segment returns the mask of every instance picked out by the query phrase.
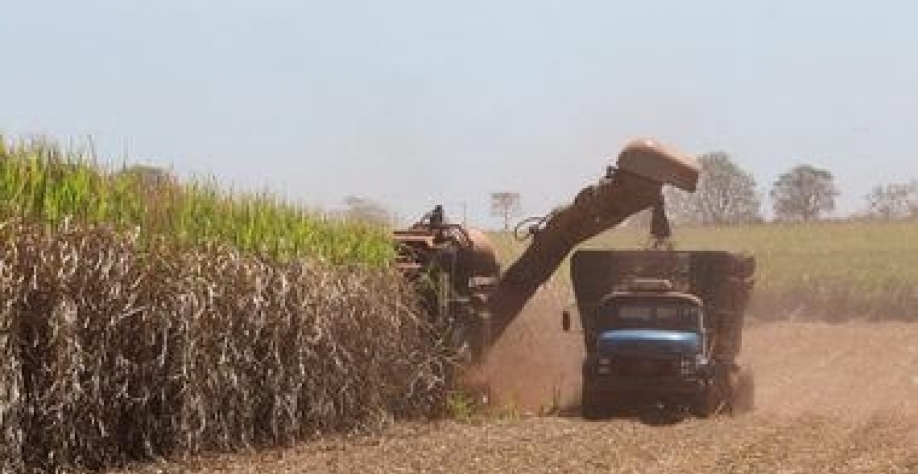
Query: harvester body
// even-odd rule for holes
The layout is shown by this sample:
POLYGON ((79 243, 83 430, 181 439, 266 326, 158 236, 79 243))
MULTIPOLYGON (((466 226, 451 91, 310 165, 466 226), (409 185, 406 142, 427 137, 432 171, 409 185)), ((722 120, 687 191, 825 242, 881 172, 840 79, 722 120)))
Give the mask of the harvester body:
POLYGON ((500 268, 495 251, 490 241, 482 231, 447 222, 439 206, 408 229, 394 231, 394 237, 397 247, 397 267, 415 286, 424 310, 431 318, 431 322, 450 335, 452 345, 465 357, 471 360, 480 356, 490 340, 489 321, 487 302, 497 283, 500 273, 500 268))
POLYGON ((745 254, 715 251, 655 251, 580 250, 571 259, 571 274, 586 350, 583 371, 582 405, 585 417, 598 417, 613 410, 643 404, 656 404, 670 408, 690 410, 701 417, 724 411, 741 411, 751 408, 752 382, 747 372, 737 364, 741 347, 744 313, 754 285, 755 258, 745 254))

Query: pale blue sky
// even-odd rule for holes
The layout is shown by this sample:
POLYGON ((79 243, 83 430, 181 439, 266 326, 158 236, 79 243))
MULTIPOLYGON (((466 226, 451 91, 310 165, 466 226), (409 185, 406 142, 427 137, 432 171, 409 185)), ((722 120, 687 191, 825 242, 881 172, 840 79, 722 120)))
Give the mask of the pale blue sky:
POLYGON ((857 210, 873 184, 918 178, 918 155, 912 138, 918 119, 918 2, 906 1, 556 1, 427 1, 45 0, 0 0, 0 132, 10 135, 47 134, 65 141, 91 135, 106 159, 119 160, 126 150, 129 160, 172 167, 181 174, 212 175, 239 188, 268 188, 314 207, 337 208, 350 193, 380 200, 408 219, 440 201, 456 211, 465 202, 472 221, 489 226, 498 222, 487 215, 489 191, 519 190, 527 215, 545 212, 601 173, 607 161, 631 135, 651 135, 694 154, 725 149, 756 176, 765 194, 778 174, 803 161, 833 170, 842 191, 841 211, 857 210))

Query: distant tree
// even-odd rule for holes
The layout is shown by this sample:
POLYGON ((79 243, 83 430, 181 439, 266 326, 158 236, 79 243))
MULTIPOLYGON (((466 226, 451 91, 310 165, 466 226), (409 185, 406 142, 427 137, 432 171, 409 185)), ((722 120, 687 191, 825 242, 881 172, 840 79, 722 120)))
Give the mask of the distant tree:
POLYGON ((835 210, 835 198, 840 194, 835 185, 833 176, 831 172, 808 165, 799 165, 779 177, 772 187, 771 194, 775 216, 778 220, 800 220, 805 222, 819 219, 822 214, 835 210))
POLYGON ((390 225, 394 217, 385 206, 371 199, 364 197, 350 195, 344 198, 344 203, 347 208, 344 212, 345 218, 380 225, 390 225))
POLYGON ((168 170, 156 166, 136 164, 125 167, 116 173, 117 176, 132 179, 145 186, 153 187, 165 185, 170 185, 177 181, 176 177, 168 170))
POLYGON ((147 165, 137 164, 124 167, 113 175, 115 179, 129 184, 135 191, 140 193, 145 196, 150 197, 160 196, 172 192, 176 192, 180 189, 178 178, 168 170, 158 167, 147 165))
POLYGON ((665 193, 668 215, 676 222, 692 224, 709 225, 735 224, 761 221, 761 200, 756 188, 757 184, 752 174, 745 171, 734 162, 730 155, 724 152, 714 152, 700 156, 698 160, 701 168, 698 188, 695 193, 689 193, 668 186, 665 193))
POLYGON ((893 183, 875 186, 866 197, 867 205, 867 215, 872 218, 887 220, 918 217, 918 181, 913 181, 909 183, 893 183))
POLYGON ((515 192, 495 192, 491 194, 491 212, 493 216, 502 218, 505 231, 509 230, 511 218, 520 216, 521 210, 521 197, 519 193, 515 192))

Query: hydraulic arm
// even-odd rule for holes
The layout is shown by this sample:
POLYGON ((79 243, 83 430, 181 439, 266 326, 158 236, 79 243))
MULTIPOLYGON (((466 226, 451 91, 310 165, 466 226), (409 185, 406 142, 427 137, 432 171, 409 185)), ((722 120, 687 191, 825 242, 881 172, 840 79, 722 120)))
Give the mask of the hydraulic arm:
POLYGON ((490 338, 495 341, 520 312, 525 304, 578 244, 608 229, 618 226, 630 216, 645 209, 654 208, 651 233, 655 239, 662 240, 669 237, 669 226, 665 213, 662 190, 663 185, 669 184, 691 192, 695 190, 699 172, 698 165, 691 157, 665 147, 653 140, 641 139, 629 143, 619 155, 616 168, 610 168, 599 182, 580 191, 571 204, 556 209, 529 230, 532 241, 518 260, 511 265, 502 276, 489 299, 491 318, 490 338))

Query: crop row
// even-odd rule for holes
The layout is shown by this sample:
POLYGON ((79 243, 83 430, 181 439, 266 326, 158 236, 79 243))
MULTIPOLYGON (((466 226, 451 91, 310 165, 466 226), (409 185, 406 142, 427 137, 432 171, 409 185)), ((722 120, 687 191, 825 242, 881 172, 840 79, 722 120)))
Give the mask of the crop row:
POLYGON ((93 155, 67 150, 43 140, 13 141, 0 138, 0 218, 16 218, 56 226, 65 221, 87 224, 106 224, 122 230, 142 229, 141 236, 145 239, 155 236, 171 240, 174 244, 190 247, 206 242, 227 244, 244 251, 284 259, 303 257, 326 260, 332 263, 359 263, 374 266, 384 265, 391 260, 393 253, 388 236, 381 229, 356 222, 329 219, 318 213, 286 202, 268 194, 244 194, 227 192, 213 183, 204 181, 181 183, 167 171, 145 166, 132 166, 112 171, 95 164, 93 155))
POLYGON ((279 261, 253 256, 227 245, 199 245, 193 250, 178 248, 165 239, 142 244, 137 234, 127 234, 97 226, 66 225, 58 228, 6 220, 0 228, 0 473, 25 469, 47 471, 71 467, 97 469, 134 459, 258 446, 284 445, 323 433, 377 423, 390 418, 429 415, 443 407, 447 357, 418 311, 413 293, 391 268, 333 265, 310 259, 279 261))

